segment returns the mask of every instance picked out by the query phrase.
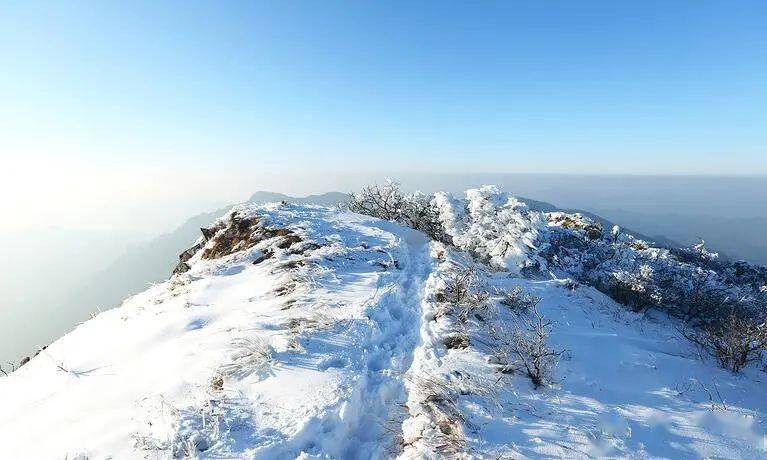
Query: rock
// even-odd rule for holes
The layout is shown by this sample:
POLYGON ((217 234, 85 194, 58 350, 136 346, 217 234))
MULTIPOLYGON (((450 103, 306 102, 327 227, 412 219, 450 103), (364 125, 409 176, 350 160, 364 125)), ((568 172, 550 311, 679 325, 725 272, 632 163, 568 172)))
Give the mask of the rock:
POLYGON ((172 273, 173 275, 177 274, 184 273, 190 270, 191 267, 188 264, 184 262, 179 262, 179 263, 174 269, 172 273))
POLYGON ((185 262, 192 258, 196 252, 200 250, 202 246, 201 244, 197 244, 186 250, 179 255, 179 258, 180 262, 185 262))
POLYGON ((212 228, 211 229, 207 228, 200 228, 200 230, 205 240, 206 241, 210 240, 216 233, 216 229, 212 228))
POLYGON ((283 249, 289 249, 292 245, 301 241, 300 237, 292 233, 283 235, 283 239, 277 246, 278 248, 283 249))
POLYGON ((272 251, 267 250, 253 261, 252 263, 253 265, 257 265, 270 258, 274 255, 272 251))
POLYGON ((586 234, 589 239, 593 240, 597 240, 602 238, 603 234, 603 230, 601 224, 590 224, 585 227, 586 234))
POLYGON ((469 337, 464 334, 457 334, 446 337, 443 342, 448 349, 466 349, 469 345, 469 337))
POLYGON ((260 218, 258 217, 244 218, 235 213, 231 217, 227 225, 221 230, 216 232, 214 237, 212 237, 202 255, 202 259, 214 259, 219 258, 244 250, 251 248, 264 239, 268 235, 264 235, 259 226, 260 218))
POLYGON ((195 245, 181 253, 179 256, 179 262, 173 270, 172 274, 178 274, 186 272, 191 268, 189 264, 185 263, 189 260, 203 247, 203 244, 195 244, 195 245))

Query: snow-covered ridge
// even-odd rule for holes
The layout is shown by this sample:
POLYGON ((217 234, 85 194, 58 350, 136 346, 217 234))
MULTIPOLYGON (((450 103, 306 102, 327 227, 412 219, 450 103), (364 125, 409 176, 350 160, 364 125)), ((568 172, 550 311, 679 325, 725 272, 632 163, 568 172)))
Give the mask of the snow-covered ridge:
POLYGON ((703 242, 692 248, 666 248, 638 238, 616 226, 610 229, 603 229, 601 223, 580 215, 561 212, 539 212, 528 209, 525 203, 493 186, 467 190, 464 197, 455 197, 446 193, 437 193, 431 196, 420 194, 403 194, 394 182, 381 186, 371 186, 352 196, 351 209, 397 221, 425 232, 435 239, 468 252, 479 262, 485 263, 494 269, 540 279, 570 277, 578 281, 590 284, 637 311, 656 308, 687 321, 708 322, 719 319, 718 314, 733 309, 746 316, 754 317, 763 322, 767 317, 767 267, 740 261, 730 263, 707 251, 703 242))
POLYGON ((634 313, 590 285, 574 282, 569 271, 587 266, 583 258, 567 259, 559 247, 544 244, 563 231, 596 242, 593 224, 577 217, 535 213, 491 188, 470 192, 465 199, 438 194, 440 227, 453 244, 432 241, 423 233, 392 222, 328 208, 282 204, 239 206, 213 224, 183 257, 173 277, 87 321, 0 382, 0 450, 5 458, 175 458, 193 455, 206 458, 518 458, 522 457, 761 458, 766 454, 763 435, 767 401, 761 371, 752 367, 736 376, 699 357, 666 316, 634 313), (514 290, 541 298, 535 308, 551 322, 550 348, 559 353, 550 382, 538 388, 510 362, 505 345, 524 314, 508 304, 514 290), (467 279, 465 292, 455 291, 459 279, 467 279))

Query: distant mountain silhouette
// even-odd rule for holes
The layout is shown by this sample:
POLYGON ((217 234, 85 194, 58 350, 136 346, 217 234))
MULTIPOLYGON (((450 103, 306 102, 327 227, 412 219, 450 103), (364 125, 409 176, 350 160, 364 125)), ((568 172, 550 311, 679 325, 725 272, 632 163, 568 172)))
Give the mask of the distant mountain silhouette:
POLYGON ((332 192, 316 195, 311 195, 304 197, 294 197, 278 193, 263 191, 257 191, 248 200, 249 203, 264 203, 280 201, 285 201, 302 204, 314 204, 324 206, 334 206, 347 200, 349 196, 345 193, 337 192, 332 192))

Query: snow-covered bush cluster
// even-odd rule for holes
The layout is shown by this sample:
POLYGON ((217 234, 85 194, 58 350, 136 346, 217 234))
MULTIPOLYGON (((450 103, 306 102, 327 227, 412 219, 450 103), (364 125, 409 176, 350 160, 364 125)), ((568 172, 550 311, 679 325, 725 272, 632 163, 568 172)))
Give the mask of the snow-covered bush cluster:
POLYGON ((492 186, 485 186, 467 191, 465 199, 458 199, 447 193, 438 193, 430 197, 422 193, 403 194, 395 182, 388 181, 385 185, 365 187, 361 192, 352 194, 348 206, 349 210, 400 223, 422 231, 434 239, 454 246, 470 253, 478 260, 488 264, 493 268, 517 273, 535 263, 531 259, 539 231, 546 226, 542 214, 529 211, 526 204, 492 186))
POLYGON ((465 323, 472 317, 482 316, 488 308, 489 294, 482 282, 474 266, 467 266, 445 276, 443 291, 437 293, 436 298, 439 302, 439 306, 436 311, 436 316, 453 315, 460 323, 465 323))
POLYGON ((595 287, 636 312, 652 309, 663 311, 700 330, 717 330, 719 335, 727 335, 732 315, 757 327, 767 319, 767 268, 741 261, 730 262, 707 250, 702 243, 691 248, 667 248, 645 241, 615 226, 607 233, 600 222, 575 213, 533 211, 522 201, 491 186, 467 190, 463 199, 441 191, 429 197, 421 193, 407 194, 401 192, 397 184, 391 181, 382 186, 370 186, 353 195, 349 205, 350 210, 398 222, 423 231, 435 239, 467 252, 476 260, 493 268, 529 277, 552 277, 569 278, 595 287))
POLYGON ((527 313, 537 305, 541 299, 539 297, 524 293, 522 289, 517 286, 510 290, 499 290, 498 292, 501 297, 500 304, 508 308, 512 313, 521 314, 527 313))
POLYGON ((608 236, 595 238, 584 229, 597 224, 590 219, 577 215, 572 218, 578 224, 570 226, 561 225, 560 213, 548 213, 550 226, 538 241, 539 253, 550 270, 594 286, 635 311, 643 311, 650 308, 658 309, 695 326, 701 326, 719 323, 732 314, 758 321, 764 320, 767 299, 763 287, 767 282, 767 268, 743 262, 729 262, 706 250, 702 244, 691 248, 666 248, 655 246, 615 227, 608 236))
POLYGON ((533 264, 531 258, 539 232, 545 224, 539 213, 529 211, 526 204, 513 197, 501 192, 495 186, 484 186, 480 188, 467 190, 465 200, 459 200, 445 193, 436 193, 431 203, 436 210, 445 233, 451 237, 453 245, 472 254, 477 259, 487 263, 494 268, 517 272, 533 264))

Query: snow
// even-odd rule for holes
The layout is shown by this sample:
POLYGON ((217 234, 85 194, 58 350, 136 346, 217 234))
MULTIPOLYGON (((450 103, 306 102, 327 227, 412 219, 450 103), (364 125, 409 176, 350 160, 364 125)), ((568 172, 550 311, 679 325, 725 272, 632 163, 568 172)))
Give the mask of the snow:
POLYGON ((0 383, 0 446, 3 458, 169 458, 196 455, 203 458, 482 458, 596 457, 645 458, 765 458, 765 374, 752 367, 737 376, 700 359, 666 316, 634 314, 589 286, 558 279, 523 279, 516 268, 529 256, 542 224, 538 217, 519 212, 521 205, 484 188, 476 202, 473 231, 446 195, 442 215, 469 237, 467 250, 488 255, 496 271, 476 264, 469 254, 430 240, 421 233, 387 221, 322 207, 281 204, 239 206, 236 210, 240 217, 262 216, 262 226, 293 231, 302 241, 281 249, 279 236, 262 240, 254 247, 217 259, 203 259, 200 251, 187 262, 191 269, 126 300, 121 307, 100 313, 54 343, 0 383), (541 298, 540 311, 554 322, 550 345, 565 352, 550 386, 535 389, 524 375, 500 373, 492 358, 496 343, 489 331, 518 320, 499 301, 498 291, 515 286, 541 298), (486 309, 464 322, 439 313, 438 295, 451 274, 464 267, 475 267, 483 287, 492 294, 486 309), (466 333, 469 347, 447 349, 445 337, 466 333), (502 225, 508 248, 500 254, 489 251, 502 225), (500 210, 505 219, 493 222, 482 218, 500 210))

